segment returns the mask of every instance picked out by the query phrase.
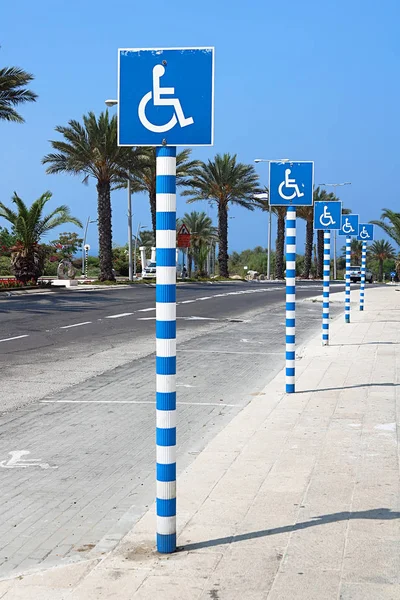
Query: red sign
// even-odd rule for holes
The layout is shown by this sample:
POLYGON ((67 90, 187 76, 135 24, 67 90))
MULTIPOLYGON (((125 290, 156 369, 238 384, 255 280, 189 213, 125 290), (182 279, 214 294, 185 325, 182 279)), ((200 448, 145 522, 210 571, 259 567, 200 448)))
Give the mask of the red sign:
POLYGON ((180 228, 177 235, 177 247, 180 248, 186 248, 190 247, 191 235, 189 230, 185 224, 183 223, 180 228))

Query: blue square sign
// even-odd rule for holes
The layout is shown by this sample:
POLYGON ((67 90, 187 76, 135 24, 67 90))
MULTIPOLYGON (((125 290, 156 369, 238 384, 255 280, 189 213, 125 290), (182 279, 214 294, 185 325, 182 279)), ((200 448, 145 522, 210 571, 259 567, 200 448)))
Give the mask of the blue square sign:
POLYGON ((374 237, 374 228, 373 224, 364 223, 360 223, 359 226, 357 239, 361 241, 373 241, 374 237))
POLYGON ((314 230, 339 230, 341 227, 341 223, 342 203, 338 201, 318 201, 314 203, 314 230))
POLYGON ((342 215, 341 228, 338 233, 341 236, 348 236, 352 237, 358 235, 359 215, 350 214, 348 215, 342 215))
POLYGON ((159 146, 163 145, 182 146, 213 146, 214 80, 214 48, 139 49, 119 49, 118 118, 118 146, 159 146))
POLYGON ((269 169, 270 193, 270 204, 278 206, 312 206, 313 202, 314 164, 312 161, 290 162, 269 162, 269 169))

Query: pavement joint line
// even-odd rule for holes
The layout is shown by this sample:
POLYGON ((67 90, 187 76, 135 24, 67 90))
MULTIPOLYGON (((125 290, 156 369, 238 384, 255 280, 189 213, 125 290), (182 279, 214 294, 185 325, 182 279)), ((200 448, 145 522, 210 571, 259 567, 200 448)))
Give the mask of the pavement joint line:
POLYGON ((88 322, 83 322, 70 325, 62 326, 61 325, 60 329, 67 329, 76 327, 81 326, 92 323, 92 321, 86 321, 88 322))
POLYGON ((206 353, 227 354, 250 355, 282 355, 282 352, 262 352, 240 351, 218 350, 204 350, 180 349, 178 348, 177 352, 193 353, 197 353, 202 354, 206 353))
POLYGON ((29 335, 27 334, 23 335, 21 335, 13 337, 2 339, 1 338, 0 343, 3 342, 11 341, 14 340, 29 337, 29 335))
MULTIPOLYGON (((144 404, 155 405, 155 401, 144 401, 122 400, 40 400, 39 403, 43 403, 45 404, 49 403, 68 404, 133 404, 142 405, 144 404)), ((179 402, 178 400, 177 404, 191 406, 211 406, 234 407, 242 406, 241 405, 224 403, 220 402, 216 403, 210 402, 179 402)))

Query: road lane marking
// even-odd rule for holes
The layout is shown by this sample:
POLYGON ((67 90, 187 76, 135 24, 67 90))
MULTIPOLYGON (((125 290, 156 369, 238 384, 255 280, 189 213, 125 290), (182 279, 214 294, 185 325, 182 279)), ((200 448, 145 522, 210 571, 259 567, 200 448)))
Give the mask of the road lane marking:
POLYGON ((129 312, 125 313, 124 313, 113 315, 111 315, 104 318, 110 319, 113 319, 120 318, 133 315, 135 313, 129 312))
POLYGON ((140 309, 136 312, 146 312, 155 311, 156 309, 155 307, 151 307, 151 308, 140 309))
POLYGON ((91 324, 93 322, 89 321, 87 322, 77 323, 75 324, 64 326, 59 327, 62 329, 74 328, 75 327, 82 326, 87 324, 91 324))
POLYGON ((26 335, 22 335, 8 338, 2 339, 0 341, 1 342, 11 341, 14 340, 29 337, 29 335, 25 334, 26 335))
MULTIPOLYGON (((155 405, 155 401, 143 401, 121 400, 41 400, 40 403, 48 403, 71 404, 134 404, 138 405, 142 404, 155 405)), ((220 402, 216 403, 208 402, 179 402, 178 400, 177 404, 184 405, 203 406, 201 405, 210 406, 219 406, 234 407, 240 405, 232 404, 228 404, 220 402)))
POLYGON ((186 304, 193 303, 197 300, 187 300, 179 302, 176 304, 186 304))

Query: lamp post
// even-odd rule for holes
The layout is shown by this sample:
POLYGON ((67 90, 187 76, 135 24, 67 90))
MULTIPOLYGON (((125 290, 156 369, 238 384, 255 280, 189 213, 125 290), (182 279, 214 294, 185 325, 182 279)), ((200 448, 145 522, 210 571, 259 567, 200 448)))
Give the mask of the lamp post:
POLYGON ((86 224, 84 233, 84 237, 82 245, 82 268, 81 266, 82 275, 85 276, 85 260, 86 252, 85 250, 88 227, 90 223, 95 223, 98 221, 96 220, 90 220, 90 216, 89 215, 86 224))
MULTIPOLYGON (((270 280, 271 276, 271 249, 272 227, 272 218, 271 207, 269 201, 269 193, 261 193, 254 196, 257 199, 268 200, 268 229, 267 262, 267 280, 270 280)), ((273 162, 277 162, 270 159, 262 159, 258 158, 253 160, 255 163, 266 162, 266 163, 273 162)), ((288 162, 289 159, 279 159, 278 163, 279 162, 288 162)), ((268 190, 270 186, 270 182, 268 182, 268 190)))
MULTIPOLYGON (((137 267, 137 262, 136 258, 137 248, 137 242, 140 230, 146 228, 146 226, 141 226, 139 222, 135 239, 134 250, 134 259, 133 274, 136 279, 137 267)), ((144 265, 142 265, 142 270, 144 269, 144 265)))
MULTIPOLYGON (((128 274, 129 281, 133 281, 133 275, 134 271, 132 251, 132 198, 130 174, 128 172, 127 180, 128 202, 128 215, 127 213, 128 221, 128 252, 129 276, 128 274)), ((110 108, 118 105, 118 101, 114 99, 106 99, 105 102, 106 106, 110 108)))
MULTIPOLYGON (((334 256, 333 263, 333 279, 336 280, 337 276, 337 259, 336 242, 337 230, 334 230, 333 243, 333 252, 334 256)), ((351 182, 344 182, 340 183, 321 183, 317 185, 319 186, 330 187, 334 187, 334 188, 347 185, 351 185, 351 182)))

